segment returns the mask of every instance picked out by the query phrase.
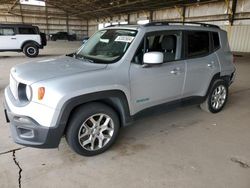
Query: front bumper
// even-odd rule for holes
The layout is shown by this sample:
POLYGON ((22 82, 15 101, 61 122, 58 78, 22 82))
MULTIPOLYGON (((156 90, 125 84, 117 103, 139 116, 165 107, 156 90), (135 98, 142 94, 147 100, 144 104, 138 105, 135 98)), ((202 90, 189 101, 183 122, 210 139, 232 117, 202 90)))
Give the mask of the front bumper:
POLYGON ((58 126, 58 128, 52 128, 46 127, 39 125, 36 121, 29 117, 15 114, 9 109, 6 102, 4 102, 4 110, 7 122, 10 122, 10 125, 12 137, 15 142, 22 145, 39 148, 55 148, 59 145, 61 137, 61 131, 58 126))

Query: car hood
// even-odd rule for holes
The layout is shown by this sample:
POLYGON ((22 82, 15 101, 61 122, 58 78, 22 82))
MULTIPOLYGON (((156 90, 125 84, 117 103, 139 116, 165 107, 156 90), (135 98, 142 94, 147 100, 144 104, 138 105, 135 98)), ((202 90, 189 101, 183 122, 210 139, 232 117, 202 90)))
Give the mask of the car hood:
POLYGON ((11 69, 11 73, 15 79, 16 78, 19 81, 27 84, 31 84, 36 82, 54 78, 75 74, 86 72, 94 71, 102 69, 105 69, 107 65, 105 64, 99 64, 89 63, 88 61, 78 60, 74 58, 66 56, 62 56, 64 57, 61 57, 50 59, 21 64, 20 64, 16 66, 11 69))

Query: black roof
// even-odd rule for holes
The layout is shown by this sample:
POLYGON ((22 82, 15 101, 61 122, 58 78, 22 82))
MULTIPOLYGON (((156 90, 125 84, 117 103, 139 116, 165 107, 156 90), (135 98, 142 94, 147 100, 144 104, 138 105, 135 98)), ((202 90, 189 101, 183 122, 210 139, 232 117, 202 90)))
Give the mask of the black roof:
POLYGON ((37 27, 30 24, 4 24, 0 23, 0 26, 11 27, 37 27))

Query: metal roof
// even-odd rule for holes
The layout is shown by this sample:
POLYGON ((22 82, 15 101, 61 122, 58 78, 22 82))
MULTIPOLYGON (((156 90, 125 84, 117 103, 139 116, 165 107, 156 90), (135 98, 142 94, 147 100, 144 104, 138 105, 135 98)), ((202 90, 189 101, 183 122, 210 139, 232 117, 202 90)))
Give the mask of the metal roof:
MULTIPOLYGON (((169 7, 175 7, 175 6, 179 7, 192 5, 196 4, 198 5, 211 2, 217 2, 225 0, 46 0, 46 3, 50 6, 52 6, 60 9, 72 16, 80 17, 86 19, 96 18, 111 17, 115 15, 127 14, 130 13, 144 11, 150 11, 157 10, 169 7)), ((0 0, 1 4, 7 3, 8 4, 17 4, 20 2, 17 0, 0 0)))

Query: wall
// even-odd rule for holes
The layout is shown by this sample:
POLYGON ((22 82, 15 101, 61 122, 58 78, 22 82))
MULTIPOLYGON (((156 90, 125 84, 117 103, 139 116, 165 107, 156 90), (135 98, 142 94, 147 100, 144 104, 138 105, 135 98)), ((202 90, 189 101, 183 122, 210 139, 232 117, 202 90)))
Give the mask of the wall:
MULTIPOLYGON (((229 20, 230 9, 228 9, 228 4, 225 3, 225 1, 215 3, 203 4, 197 4, 193 6, 189 6, 185 8, 185 11, 183 15, 184 8, 167 8, 151 12, 146 12, 134 13, 127 15, 122 15, 118 17, 106 18, 95 20, 90 20, 91 24, 89 27, 89 34, 93 34, 98 28, 98 23, 113 22, 118 22, 123 20, 128 21, 132 24, 136 24, 138 20, 147 19, 151 19, 151 17, 153 21, 182 21, 184 16, 185 21, 189 22, 194 21, 198 22, 202 22, 219 25, 223 29, 227 31, 231 48, 233 51, 244 52, 250 52, 250 0, 238 0, 236 9, 234 25, 230 27, 229 20)), ((231 0, 229 6, 232 9, 232 0, 231 0)))
POLYGON ((11 4, 0 4, 0 23, 20 23, 33 24, 39 26, 40 30, 46 34, 59 32, 60 31, 67 31, 71 33, 76 33, 78 39, 82 39, 83 37, 87 35, 87 21, 76 17, 72 17, 65 12, 56 8, 50 7, 52 6, 45 7, 26 5, 17 5, 11 10, 11 4))

